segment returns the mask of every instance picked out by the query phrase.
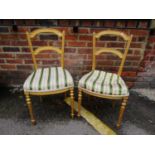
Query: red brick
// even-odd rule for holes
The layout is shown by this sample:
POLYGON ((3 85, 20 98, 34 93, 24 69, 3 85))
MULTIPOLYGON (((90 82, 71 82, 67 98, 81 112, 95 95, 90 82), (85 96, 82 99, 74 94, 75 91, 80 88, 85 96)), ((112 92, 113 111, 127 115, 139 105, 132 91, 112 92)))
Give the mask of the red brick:
POLYGON ((0 34, 0 40, 11 40, 20 39, 20 35, 16 34, 0 34))
POLYGON ((99 65, 104 65, 109 66, 114 65, 114 61, 110 60, 101 60, 96 62, 98 66, 99 65))
POLYGON ((110 42, 112 43, 107 43, 107 47, 111 47, 124 48, 124 43, 114 42, 110 42))
POLYGON ((92 54, 92 49, 90 48, 81 49, 83 48, 79 49, 78 50, 78 54, 92 54))
POLYGON ((0 41, 0 45, 3 46, 9 46, 10 45, 10 41, 0 41))
POLYGON ((33 46, 47 46, 47 42, 45 41, 34 41, 32 42, 33 46))
POLYGON ((91 26, 92 24, 92 22, 90 21, 82 21, 82 26, 91 26))
POLYGON ((21 48, 21 52, 26 52, 30 53, 30 48, 24 47, 26 48, 21 48))
POLYGON ((60 26, 69 26, 69 20, 60 20, 59 22, 60 26))
POLYGON ((61 31, 65 31, 65 33, 67 33, 69 29, 69 27, 52 27, 55 28, 60 31, 63 32, 61 31))
POLYGON ((130 48, 142 48, 143 44, 139 43, 131 43, 130 48))
POLYGON ((65 38, 67 40, 77 40, 77 36, 75 35, 66 35, 65 38))
POLYGON ((126 82, 126 83, 128 87, 129 88, 133 87, 134 83, 132 82, 126 82))
POLYGON ((17 65, 17 70, 33 70, 33 66, 31 65, 17 65))
POLYGON ((23 64, 23 60, 21 59, 10 59, 5 61, 8 63, 13 64, 23 64))
POLYGON ((144 36, 149 34, 149 31, 148 30, 144 30, 132 29, 134 30, 130 30, 130 33, 134 35, 144 35, 144 36))
POLYGON ((79 28, 79 33, 84 34, 90 33, 89 32, 89 28, 79 28))
POLYGON ((68 53, 66 54, 71 53, 75 53, 76 51, 76 49, 74 48, 65 48, 64 51, 65 54, 68 53))
POLYGON ((128 76, 135 77, 136 76, 136 72, 122 72, 122 76, 128 76))
POLYGON ((27 54, 16 54, 16 58, 27 59, 32 59, 32 57, 31 53, 27 54))
POLYGON ((0 58, 15 58, 15 55, 13 54, 0 53, 0 58))
POLYGON ((4 64, 2 65, 3 64, 0 65, 2 69, 11 70, 15 70, 16 69, 16 65, 8 64, 4 64))
POLYGON ((141 21, 139 24, 139 28, 147 28, 148 24, 148 22, 146 21, 141 21))
POLYGON ((137 50, 135 50, 134 53, 134 55, 140 55, 141 53, 141 51, 137 50))
POLYGON ((5 62, 4 59, 0 59, 0 63, 4 63, 5 62))
POLYGON ((151 43, 155 43, 155 36, 150 36, 152 37, 149 37, 148 41, 151 43))
POLYGON ((42 54, 39 54, 35 57, 41 59, 46 59, 51 58, 50 54, 45 53, 47 54, 44 53, 40 53, 42 54))
POLYGON ((109 21, 105 21, 103 25, 106 27, 113 27, 115 23, 115 22, 111 20, 109 21))
POLYGON ((137 23, 136 21, 128 21, 127 24, 128 29, 129 28, 133 28, 136 27, 137 23))
POLYGON ((132 56, 128 55, 126 59, 129 60, 133 60, 131 61, 136 60, 140 60, 141 58, 141 56, 132 56))
POLYGON ((25 64, 33 64, 33 61, 31 60, 24 60, 25 64))
POLYGON ((21 26, 19 26, 18 29, 19 32, 24 32, 28 31, 29 33, 29 27, 21 26))
POLYGON ((28 46, 28 42, 26 41, 11 41, 10 45, 11 44, 13 46, 28 46))
POLYGON ((79 42, 73 41, 75 42, 68 42, 67 44, 68 46, 79 47, 85 47, 86 45, 86 43, 84 42, 79 42))
POLYGON ((79 40, 81 40, 92 41, 92 36, 81 35, 80 37, 79 35, 79 40))

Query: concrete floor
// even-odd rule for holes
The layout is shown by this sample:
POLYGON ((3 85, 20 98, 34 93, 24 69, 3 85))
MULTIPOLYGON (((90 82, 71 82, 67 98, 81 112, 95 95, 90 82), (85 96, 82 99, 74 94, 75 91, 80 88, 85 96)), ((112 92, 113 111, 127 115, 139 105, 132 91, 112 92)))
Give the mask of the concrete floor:
MULTIPOLYGON (((40 102, 38 97, 32 97, 34 111, 37 121, 37 125, 32 127, 30 122, 27 108, 23 94, 21 92, 17 92, 11 89, 11 93, 8 89, 2 89, 0 90, 2 92, 0 98, 0 135, 8 134, 12 135, 17 134, 40 134, 45 135, 49 134, 62 135, 95 135, 99 133, 82 118, 78 118, 76 117, 73 119, 70 118, 70 107, 63 101, 64 95, 47 96, 43 98, 43 102, 40 102)), ((89 97, 85 95, 83 101, 83 106, 98 117, 118 134, 132 135, 136 134, 140 135, 155 134, 155 101, 149 99, 138 94, 137 92, 132 91, 129 99, 129 103, 126 109, 124 116, 122 127, 118 130, 115 125, 117 120, 120 104, 117 100, 114 110, 110 100, 106 100, 100 99, 93 97, 89 97)), ((76 98, 77 101, 77 95, 76 98)))
POLYGON ((138 89, 134 89, 132 90, 143 96, 149 98, 147 99, 151 100, 155 101, 155 87, 154 89, 144 88, 136 88, 138 89))

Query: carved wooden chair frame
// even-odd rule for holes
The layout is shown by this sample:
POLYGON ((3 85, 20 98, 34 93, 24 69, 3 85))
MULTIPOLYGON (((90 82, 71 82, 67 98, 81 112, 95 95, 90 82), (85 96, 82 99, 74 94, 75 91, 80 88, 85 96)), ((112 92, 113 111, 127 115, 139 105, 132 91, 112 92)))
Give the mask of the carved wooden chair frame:
MULTIPOLYGON (((98 33, 93 32, 93 57, 92 70, 95 70, 96 66, 96 56, 102 53, 111 53, 117 55, 121 60, 122 58, 119 68, 117 75, 118 74, 120 77, 122 72, 126 58, 130 45, 132 39, 132 35, 130 36, 122 32, 113 30, 105 30, 98 33), (96 47, 96 43, 97 39, 98 39, 102 36, 108 36, 106 35, 120 37, 125 41, 125 47, 124 54, 122 54, 122 52, 113 48, 103 48, 97 49, 96 47)), ((122 120, 123 114, 127 103, 128 97, 128 96, 110 95, 98 94, 87 90, 82 88, 78 88, 78 116, 80 116, 81 105, 82 99, 82 92, 83 92, 90 95, 102 98, 118 100, 123 100, 120 110, 117 125, 117 127, 120 127, 122 120)))
MULTIPOLYGON (((49 28, 42 28, 33 31, 29 33, 30 32, 26 32, 26 36, 27 36, 28 43, 32 56, 33 63, 34 65, 34 69, 37 70, 38 66, 36 60, 36 55, 43 51, 48 50, 54 51, 61 55, 61 67, 64 68, 64 51, 65 35, 65 31, 62 32, 58 30, 49 28), (38 47, 38 48, 34 50, 33 47, 32 43, 32 39, 36 37, 36 36, 40 34, 41 33, 50 33, 55 35, 59 37, 61 37, 61 48, 56 47, 52 46, 46 46, 38 47)), ((60 90, 45 92, 34 92, 24 91, 25 96, 26 98, 26 102, 28 107, 31 120, 32 124, 35 124, 36 122, 35 118, 33 114, 32 105, 31 101, 30 96, 31 95, 41 96, 54 94, 65 93, 68 91, 70 91, 71 101, 71 115, 73 118, 74 114, 74 89, 73 87, 71 88, 67 88, 60 90)))

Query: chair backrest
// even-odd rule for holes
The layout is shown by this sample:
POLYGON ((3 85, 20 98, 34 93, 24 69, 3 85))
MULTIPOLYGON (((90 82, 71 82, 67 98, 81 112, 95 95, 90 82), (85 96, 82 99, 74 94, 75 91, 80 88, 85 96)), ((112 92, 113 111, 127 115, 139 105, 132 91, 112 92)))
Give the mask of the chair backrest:
POLYGON ((121 75, 123 67, 125 62, 129 47, 130 47, 130 44, 132 39, 132 35, 130 36, 122 32, 113 30, 106 30, 96 33, 94 31, 93 36, 93 60, 92 69, 93 71, 96 67, 96 56, 102 53, 111 53, 117 55, 121 60, 121 61, 118 72, 118 73, 116 74, 121 75), (102 36, 108 36, 106 35, 120 37, 124 40, 125 44, 124 48, 124 52, 120 52, 122 51, 115 49, 117 48, 108 48, 110 47, 106 48, 105 47, 101 48, 97 48, 96 46, 96 42, 98 38, 99 39, 102 36))
POLYGON ((37 65, 36 58, 36 54, 37 56, 40 52, 48 50, 54 51, 58 53, 59 54, 61 54, 61 67, 64 68, 64 45, 65 33, 64 31, 62 32, 58 30, 49 28, 41 28, 43 29, 38 29, 33 31, 29 33, 30 32, 26 32, 27 37, 28 41, 28 43, 30 50, 32 54, 32 58, 34 65, 35 70, 36 70, 38 66, 37 65), (52 46, 43 46, 39 47, 36 49, 35 50, 33 49, 32 40, 34 38, 38 35, 42 33, 50 33, 55 35, 59 37, 60 39, 61 37, 61 46, 60 48, 52 46))

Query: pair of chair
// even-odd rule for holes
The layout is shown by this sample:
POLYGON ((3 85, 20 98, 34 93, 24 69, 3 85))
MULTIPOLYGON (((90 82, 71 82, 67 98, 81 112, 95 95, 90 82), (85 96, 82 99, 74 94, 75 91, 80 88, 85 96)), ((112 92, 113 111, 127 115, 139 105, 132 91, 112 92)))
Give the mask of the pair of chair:
MULTIPOLYGON (((98 33, 93 33, 93 60, 92 71, 83 76, 79 81, 78 88, 78 116, 80 116, 81 103, 82 99, 82 94, 83 92, 91 95, 103 98, 112 99, 122 99, 123 101, 121 105, 118 121, 117 123, 117 127, 120 127, 123 115, 128 98, 129 94, 128 89, 125 83, 121 77, 122 70, 123 68, 128 51, 132 38, 132 36, 129 36, 124 33, 117 31, 110 30, 106 30, 98 33), (116 55, 121 59, 121 63, 117 74, 107 72, 95 69, 96 67, 96 56, 102 53, 106 53, 109 52, 116 55), (97 48, 96 42, 100 37, 107 35, 114 35, 122 38, 125 42, 125 50, 123 54, 119 50, 112 48, 97 48)), ((29 75, 25 82, 23 87, 25 96, 26 96, 26 100, 32 124, 36 123, 33 113, 31 100, 29 95, 35 95, 39 96, 46 95, 64 93, 70 90, 71 106, 71 116, 74 117, 74 84, 73 79, 69 71, 64 68, 64 51, 65 35, 65 31, 61 32, 55 29, 46 28, 44 29, 37 29, 30 33, 26 32, 29 46, 32 54, 32 58, 34 65, 35 71, 29 75), (38 68, 37 64, 36 57, 39 53, 48 50, 55 51, 61 55, 61 67, 38 68), (61 38, 61 46, 60 48, 52 46, 44 46, 34 49, 32 45, 32 39, 41 33, 51 33, 61 38)))

